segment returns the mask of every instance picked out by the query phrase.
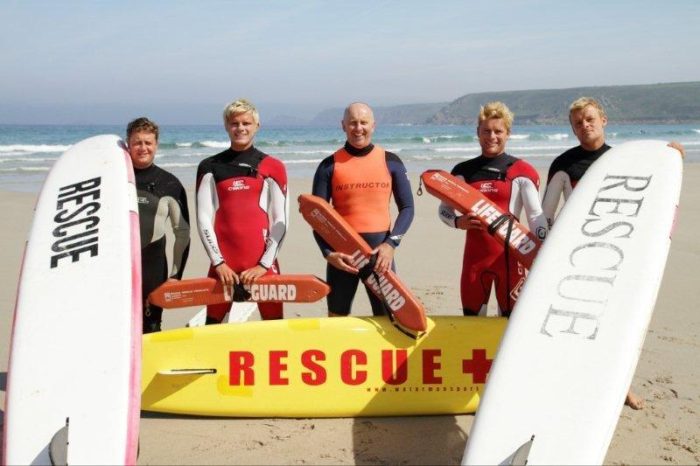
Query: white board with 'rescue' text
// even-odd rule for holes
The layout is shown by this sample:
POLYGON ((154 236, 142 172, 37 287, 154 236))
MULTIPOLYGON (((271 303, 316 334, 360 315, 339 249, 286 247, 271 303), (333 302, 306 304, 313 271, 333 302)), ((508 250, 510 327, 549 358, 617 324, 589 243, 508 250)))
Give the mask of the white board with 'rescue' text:
POLYGON ((54 442, 58 456, 55 461, 71 464, 134 464, 136 460, 140 409, 141 287, 140 241, 134 177, 130 158, 118 136, 96 136, 80 142, 68 149, 54 164, 39 195, 25 251, 14 316, 7 391, 4 439, 4 464, 50 464, 49 446, 56 433, 64 429, 54 442))
POLYGON ((669 249, 681 189, 682 161, 679 153, 660 141, 634 141, 612 148, 590 167, 568 199, 536 258, 504 335, 467 443, 463 464, 509 464, 527 459, 530 464, 599 464, 603 462, 634 373, 657 297, 669 249))

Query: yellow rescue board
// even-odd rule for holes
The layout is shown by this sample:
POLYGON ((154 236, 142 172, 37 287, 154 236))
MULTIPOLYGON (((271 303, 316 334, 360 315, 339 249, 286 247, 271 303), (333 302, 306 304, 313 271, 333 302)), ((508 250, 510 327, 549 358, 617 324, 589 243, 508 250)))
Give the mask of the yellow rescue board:
POLYGON ((142 409, 148 411, 211 416, 257 417, 340 417, 449 414, 474 412, 506 323, 503 318, 461 317, 428 317, 428 330, 416 341, 397 330, 386 317, 311 318, 226 324, 180 329, 143 335, 142 409))

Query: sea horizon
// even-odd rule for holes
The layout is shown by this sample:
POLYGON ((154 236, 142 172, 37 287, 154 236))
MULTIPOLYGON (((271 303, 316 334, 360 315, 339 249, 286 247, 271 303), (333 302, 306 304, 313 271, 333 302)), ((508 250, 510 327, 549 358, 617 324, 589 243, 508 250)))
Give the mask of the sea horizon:
MULTIPOLYGON (((74 144, 85 138, 101 134, 115 134, 125 138, 125 125, 1 124, 0 129, 0 190, 26 192, 38 192, 54 161, 74 144)), ((450 169, 459 162, 478 156, 480 149, 474 128, 462 125, 383 125, 379 122, 372 141, 398 155, 407 167, 409 174, 416 175, 429 168, 450 169)), ((289 178, 311 178, 319 162, 344 144, 345 138, 340 126, 282 125, 262 126, 256 137, 256 148, 286 163, 289 178)), ((230 142, 222 125, 194 124, 190 125, 161 125, 156 164, 178 176, 185 186, 193 186, 195 179, 197 166, 201 160, 229 148, 230 142)), ((514 125, 507 147, 508 154, 525 159, 537 168, 546 169, 555 157, 578 143, 569 126, 559 125, 514 125)), ((683 143, 687 152, 686 163, 700 162, 700 123, 694 124, 609 124, 606 128, 607 144, 614 145, 632 140, 645 139, 674 140, 683 143)))

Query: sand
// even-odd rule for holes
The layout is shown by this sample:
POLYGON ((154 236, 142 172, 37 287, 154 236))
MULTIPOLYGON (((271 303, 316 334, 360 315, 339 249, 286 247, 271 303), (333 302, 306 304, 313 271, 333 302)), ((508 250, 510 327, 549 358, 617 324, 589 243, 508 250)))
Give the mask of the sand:
MULTIPOLYGON (((231 419, 173 416, 143 412, 141 420, 139 464, 459 464, 474 415, 337 419, 231 419)), ((700 164, 686 163, 680 213, 660 294, 633 382, 633 389, 646 400, 646 408, 638 412, 624 407, 606 458, 607 464, 700 464, 700 369, 700 314, 695 307, 700 298, 700 242, 695 238, 700 225, 700 164)), ((427 306, 431 315, 459 315, 459 284, 463 234, 446 228, 436 217, 437 200, 426 194, 416 198, 416 218, 396 256, 401 276, 427 306)), ((4 213, 0 261, 3 265, 0 277, 0 399, 4 403, 12 317, 23 247, 31 222, 35 194, 0 192, 0 210, 4 213)), ((325 264, 312 239, 310 230, 297 211, 296 195, 310 190, 311 180, 290 180, 292 197, 290 230, 280 256, 283 271, 290 273, 312 273, 324 277, 325 264)), ((203 276, 209 263, 193 227, 193 243, 185 277, 203 276)), ((326 315, 325 302, 308 305, 289 305, 284 309, 286 318, 326 315)), ((192 309, 165 311, 164 328, 174 328, 183 325, 193 313, 192 309)), ((359 292, 355 302, 356 315, 367 315, 369 307, 364 292, 359 292)), ((417 187, 417 177, 412 177, 414 191, 417 187)), ((190 195, 191 212, 194 198, 190 195)))

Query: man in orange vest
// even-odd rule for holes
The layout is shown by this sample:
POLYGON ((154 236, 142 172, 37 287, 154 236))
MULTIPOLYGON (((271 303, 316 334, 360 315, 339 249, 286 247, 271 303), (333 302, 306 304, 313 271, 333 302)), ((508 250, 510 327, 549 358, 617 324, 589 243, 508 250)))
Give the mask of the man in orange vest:
MULTIPOLYGON (((322 161, 316 171, 313 183, 312 193, 329 201, 340 214, 373 248, 377 258, 374 270, 383 273, 394 267, 393 262, 394 252, 412 222, 414 214, 414 203, 410 184, 404 164, 396 154, 386 151, 381 147, 372 143, 372 137, 376 126, 373 112, 366 103, 353 103, 345 109, 342 126, 347 138, 346 145, 322 161), (398 210, 398 215, 392 227, 390 212, 390 201, 392 194, 398 210)), ((354 296, 359 282, 358 269, 354 266, 350 255, 334 251, 317 233, 313 234, 327 262, 327 281, 332 290, 327 297, 329 316, 347 316, 350 312, 354 296)), ((374 315, 385 315, 384 304, 367 289, 368 294, 374 315)))

